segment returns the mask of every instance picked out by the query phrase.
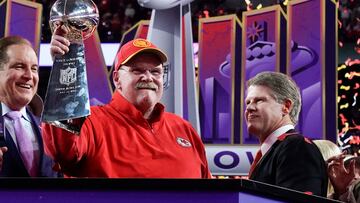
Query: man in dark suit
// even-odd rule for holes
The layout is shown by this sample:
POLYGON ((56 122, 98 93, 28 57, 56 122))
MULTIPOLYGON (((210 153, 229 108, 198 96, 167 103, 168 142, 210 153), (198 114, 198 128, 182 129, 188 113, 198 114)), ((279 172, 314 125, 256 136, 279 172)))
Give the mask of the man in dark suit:
POLYGON ((53 161, 44 154, 44 148, 39 126, 39 120, 26 108, 37 92, 39 76, 38 71, 38 59, 34 50, 30 42, 23 38, 16 36, 1 38, 0 41, 0 113, 0 177, 55 177, 59 175, 52 170, 53 161))
POLYGON ((308 139, 294 131, 294 127, 297 123, 301 106, 301 98, 299 89, 293 80, 287 76, 281 73, 269 72, 263 72, 248 81, 248 89, 247 91, 245 117, 247 124, 247 128, 250 134, 257 136, 261 144, 260 149, 251 167, 249 174, 250 179, 304 192, 308 194, 314 194, 326 197, 327 189, 327 178, 326 165, 318 148, 308 139))

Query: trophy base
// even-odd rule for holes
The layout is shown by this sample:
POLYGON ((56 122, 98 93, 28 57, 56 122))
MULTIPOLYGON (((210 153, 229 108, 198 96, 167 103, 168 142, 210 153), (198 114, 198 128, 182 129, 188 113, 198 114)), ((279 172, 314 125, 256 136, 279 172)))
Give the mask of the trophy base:
POLYGON ((54 126, 61 128, 75 134, 80 134, 81 128, 86 118, 84 117, 81 118, 73 119, 66 120, 60 121, 45 122, 47 123, 54 126))

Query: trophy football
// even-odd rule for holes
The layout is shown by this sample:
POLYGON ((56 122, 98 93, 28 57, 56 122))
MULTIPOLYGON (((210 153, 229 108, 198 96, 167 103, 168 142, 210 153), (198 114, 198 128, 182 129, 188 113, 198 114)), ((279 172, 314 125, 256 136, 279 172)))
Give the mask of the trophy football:
POLYGON ((80 132, 81 126, 86 117, 90 114, 90 106, 87 79, 84 46, 83 41, 92 35, 98 25, 99 19, 99 14, 96 5, 90 0, 57 0, 52 7, 50 13, 50 27, 53 33, 57 27, 64 25, 68 32, 63 36, 70 41, 69 52, 61 56, 55 56, 54 61, 49 80, 42 117, 42 121, 78 134, 80 132))

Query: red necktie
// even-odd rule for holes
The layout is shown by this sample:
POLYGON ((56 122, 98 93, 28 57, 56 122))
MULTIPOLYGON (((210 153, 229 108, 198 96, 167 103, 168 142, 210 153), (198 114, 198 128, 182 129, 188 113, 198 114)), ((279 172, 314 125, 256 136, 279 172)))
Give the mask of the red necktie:
POLYGON ((261 158, 262 156, 261 150, 257 150, 259 151, 257 152, 254 160, 250 168, 248 177, 250 177, 257 164, 261 158))

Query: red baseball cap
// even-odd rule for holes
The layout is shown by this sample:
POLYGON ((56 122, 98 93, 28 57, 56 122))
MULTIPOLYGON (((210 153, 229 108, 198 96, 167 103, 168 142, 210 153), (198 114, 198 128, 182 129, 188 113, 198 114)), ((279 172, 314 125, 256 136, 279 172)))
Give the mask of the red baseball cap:
POLYGON ((120 66, 126 63, 132 58, 136 55, 140 53, 147 52, 156 54, 161 60, 163 64, 167 61, 167 57, 166 54, 148 40, 140 38, 139 38, 132 40, 123 45, 117 54, 115 64, 115 70, 118 70, 120 66))

